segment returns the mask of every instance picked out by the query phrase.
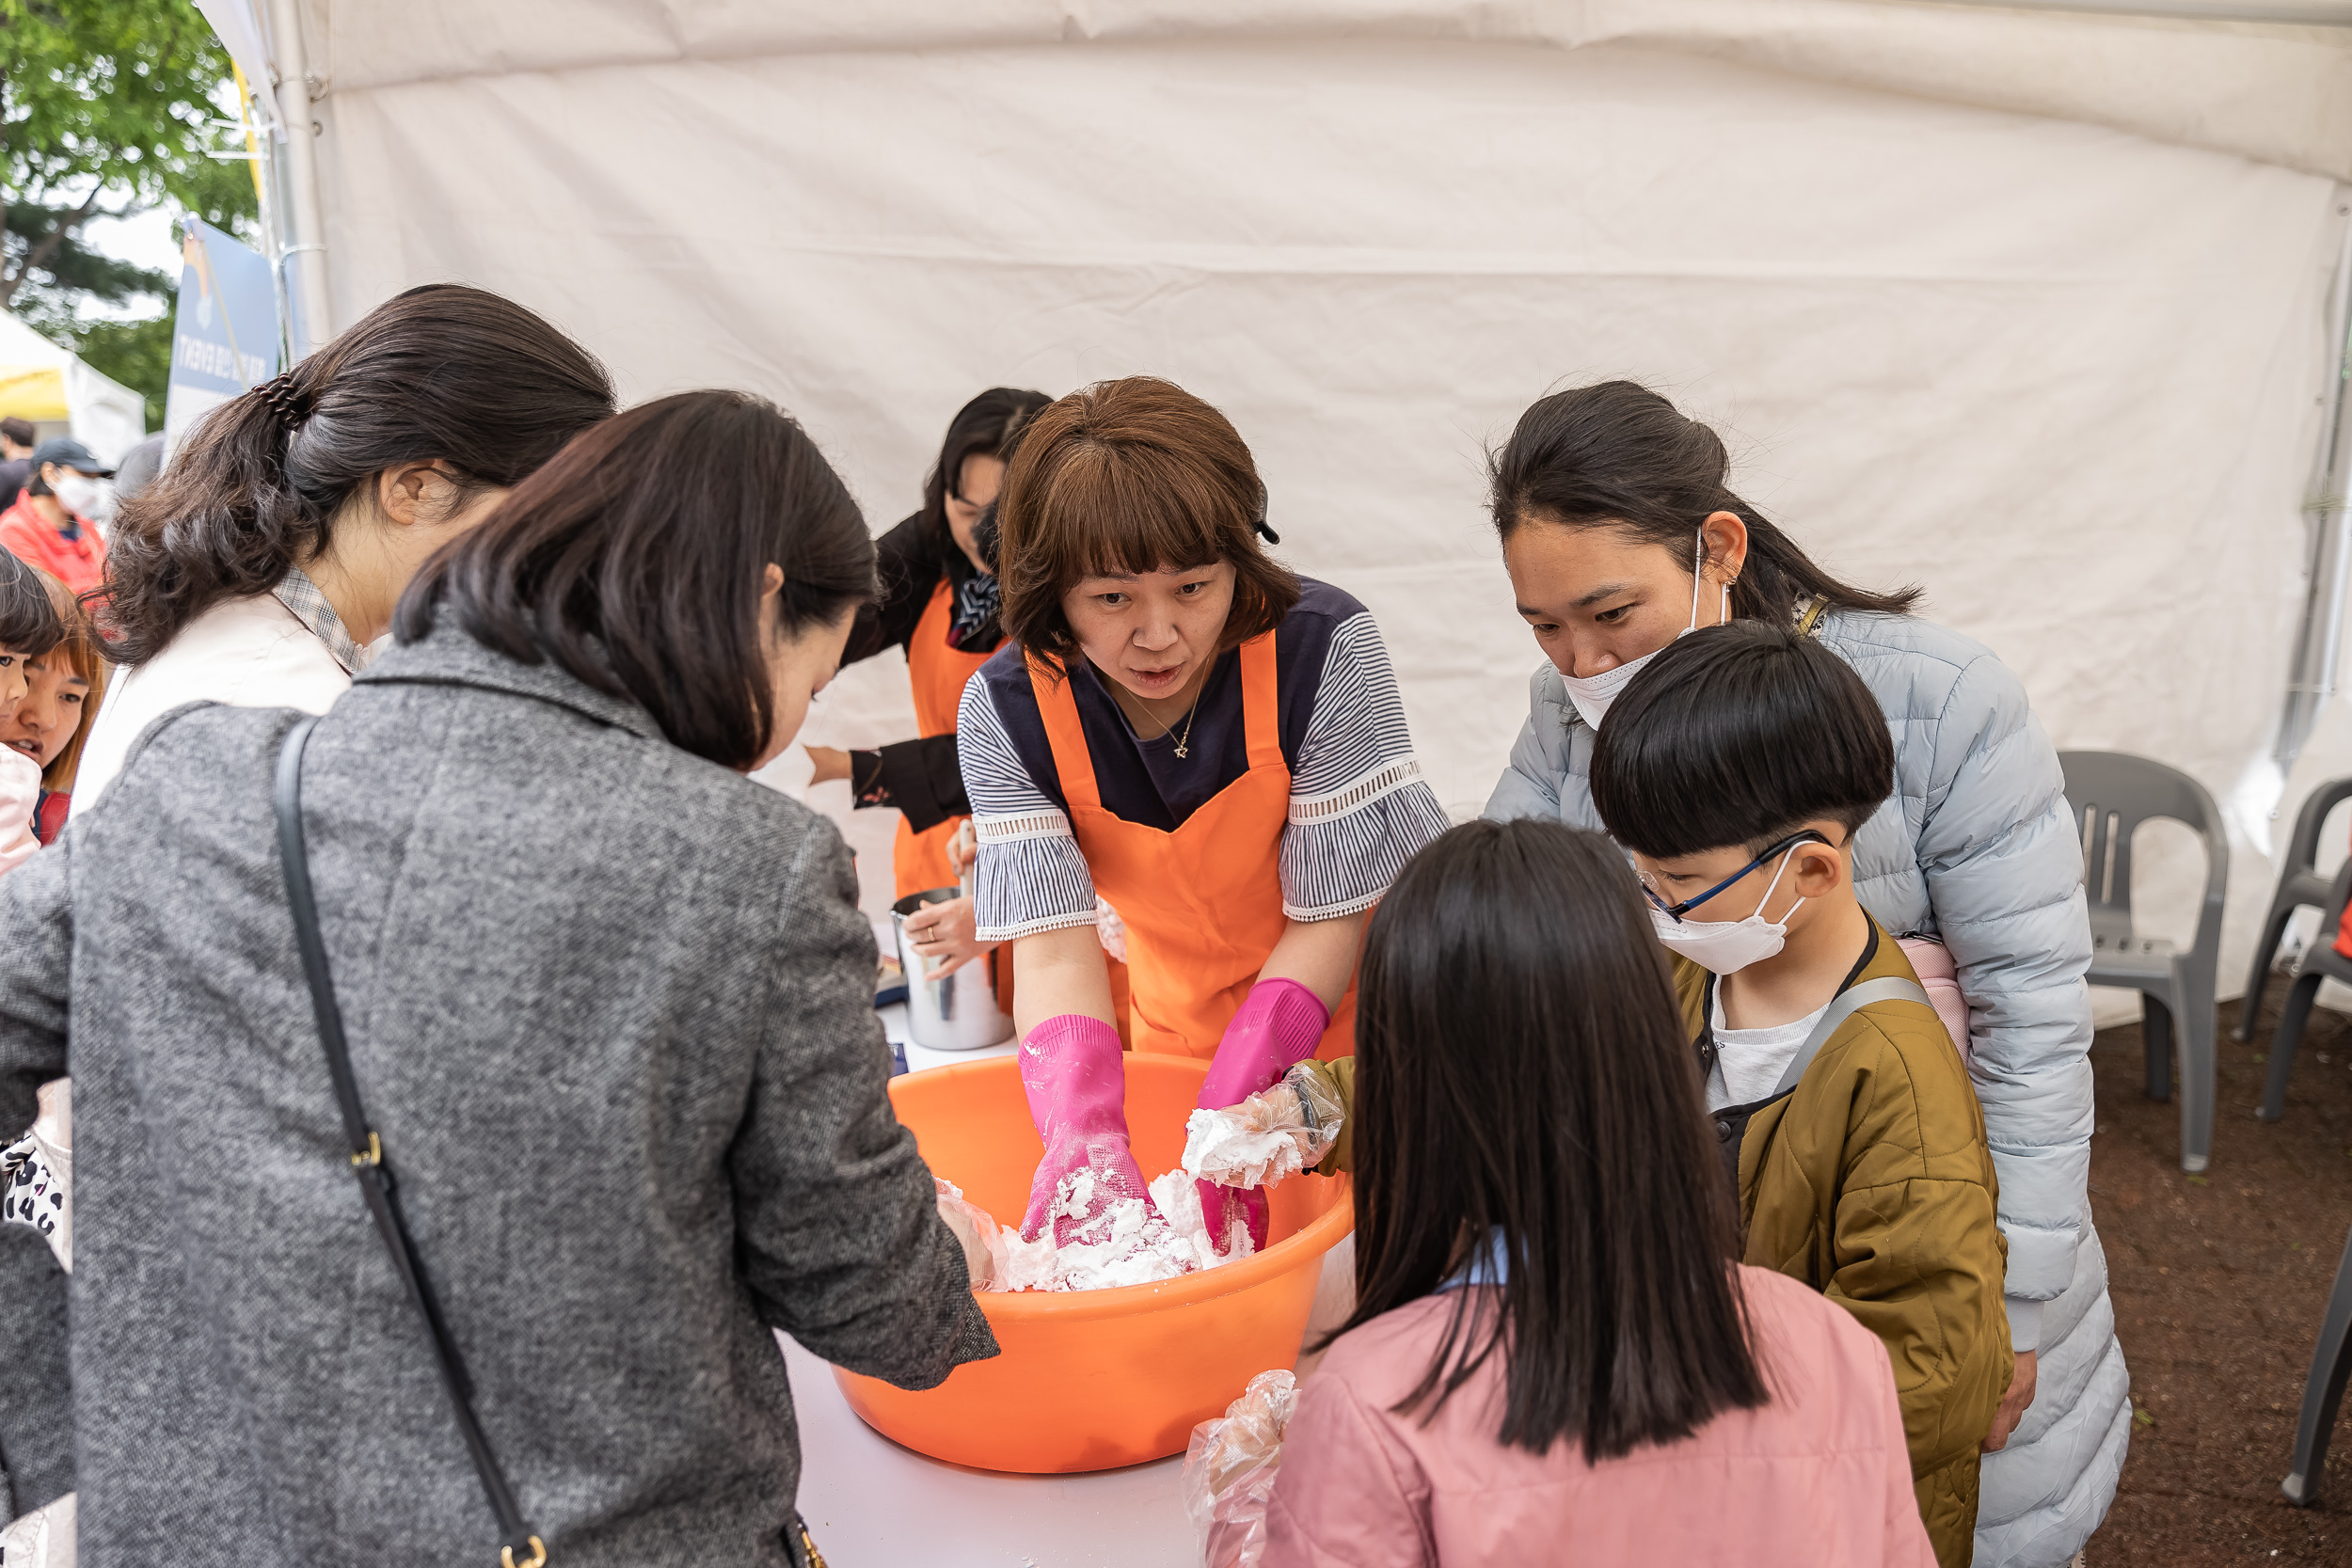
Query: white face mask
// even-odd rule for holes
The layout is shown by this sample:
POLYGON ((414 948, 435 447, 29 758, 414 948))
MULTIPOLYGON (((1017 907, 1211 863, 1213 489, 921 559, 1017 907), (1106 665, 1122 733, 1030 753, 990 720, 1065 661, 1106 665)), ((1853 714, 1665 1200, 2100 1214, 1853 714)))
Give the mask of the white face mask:
POLYGON ((78 515, 92 517, 99 515, 102 499, 102 488, 97 482, 76 471, 67 471, 60 476, 52 487, 57 499, 69 512, 78 515))
MULTIPOLYGON (((1563 679, 1572 704, 1587 724, 1597 732, 1609 706, 1627 683, 1663 649, 1657 649, 1591 677, 1565 675, 1563 679)), ((1696 613, 1702 579, 1700 573, 1704 563, 1704 534, 1702 527, 1694 545, 1693 587, 1689 626, 1676 635, 1677 640, 1696 628, 1696 613)), ((1724 586, 1720 620, 1728 621, 1728 580, 1724 586)))
POLYGON ((1763 913, 1797 846, 1792 846, 1784 855, 1754 914, 1730 922, 1678 921, 1653 904, 1649 911, 1655 933, 1666 948, 1721 976, 1778 955, 1784 945, 1789 919, 1805 899, 1797 899, 1778 922, 1768 920, 1763 913))

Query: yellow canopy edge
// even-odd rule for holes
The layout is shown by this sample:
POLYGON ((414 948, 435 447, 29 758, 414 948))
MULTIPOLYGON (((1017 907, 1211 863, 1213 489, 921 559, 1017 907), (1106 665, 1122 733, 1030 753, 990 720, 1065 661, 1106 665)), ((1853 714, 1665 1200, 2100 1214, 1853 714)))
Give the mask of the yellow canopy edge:
POLYGON ((13 416, 35 421, 62 421, 70 419, 62 367, 53 366, 0 366, 0 416, 13 416))

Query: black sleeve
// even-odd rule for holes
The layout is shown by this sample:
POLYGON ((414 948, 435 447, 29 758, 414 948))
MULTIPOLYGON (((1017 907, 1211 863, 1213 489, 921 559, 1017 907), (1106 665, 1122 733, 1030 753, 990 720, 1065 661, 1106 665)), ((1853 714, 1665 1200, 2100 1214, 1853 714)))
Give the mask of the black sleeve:
POLYGON ((889 646, 907 647, 943 572, 936 550, 918 514, 902 521, 877 541, 877 569, 882 597, 860 609, 842 657, 844 666, 877 656, 889 646))
POLYGON ((961 773, 955 736, 951 734, 899 742, 875 751, 850 752, 853 798, 857 807, 896 806, 904 814, 912 830, 920 833, 944 821, 971 814, 961 773))

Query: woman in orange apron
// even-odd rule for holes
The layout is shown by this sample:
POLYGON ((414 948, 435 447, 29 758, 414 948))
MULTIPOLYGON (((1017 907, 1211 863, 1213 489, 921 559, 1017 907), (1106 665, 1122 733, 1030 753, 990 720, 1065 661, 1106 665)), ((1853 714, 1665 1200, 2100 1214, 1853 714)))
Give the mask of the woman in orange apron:
MULTIPOLYGON (((923 507, 876 542, 881 596, 860 612, 843 656, 845 665, 898 646, 906 651, 918 737, 872 751, 851 752, 810 746, 815 782, 850 778, 858 807, 894 806, 902 813, 893 850, 896 896, 958 885, 962 872, 950 851, 958 829, 968 816, 955 749, 956 712, 965 683, 1002 643, 997 580, 979 527, 1003 481, 1005 451, 1029 419, 1051 401, 1041 392, 995 387, 973 399, 955 416, 926 484, 923 507)), ((950 973, 987 949, 975 940, 969 899, 929 906, 907 920, 907 929, 937 974, 950 973)))
MULTIPOLYGON (((1136 377, 1084 388, 1037 415, 1011 460, 999 502, 1007 645, 987 662, 962 697, 958 751, 979 839, 973 895, 979 941, 1012 942, 1024 1085, 1044 1146, 1024 1233, 1094 1240, 1119 1200, 1145 1196, 1120 1110, 1122 1079, 1106 967, 1093 927, 1097 895, 1118 909, 1126 929, 1133 1048, 1212 1059, 1200 1104, 1222 1109, 1268 1085, 1299 1058, 1352 1050, 1352 982, 1363 917, 1406 860, 1447 824, 1414 759, 1392 672, 1370 614, 1339 589, 1296 577, 1263 551, 1263 492, 1246 445, 1220 413, 1167 382, 1136 377)), ((1204 1217, 1222 1248, 1265 1241, 1263 1196, 1203 1185, 1204 1217)))

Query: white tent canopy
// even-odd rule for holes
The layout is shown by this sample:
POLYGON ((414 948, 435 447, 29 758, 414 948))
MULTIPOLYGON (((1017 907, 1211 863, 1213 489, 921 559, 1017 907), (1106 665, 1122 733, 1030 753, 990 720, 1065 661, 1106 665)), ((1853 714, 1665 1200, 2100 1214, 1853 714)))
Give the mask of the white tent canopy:
MULTIPOLYGON (((1482 509, 1482 451, 1547 388, 1623 374, 1656 385, 1724 430, 1742 462, 1735 483, 1835 569, 1868 583, 1923 582, 1928 613, 1984 641, 2020 672, 2060 747, 2125 749, 2174 763, 2225 795, 2276 718, 2302 594, 2305 483, 2329 371, 2322 321, 2352 180, 2352 29, 1841 0, 1619 0, 1489 5, 1333 0, 1166 3, 936 0, 884 8, 780 5, 335 0, 309 17, 335 323, 417 281, 463 277, 542 309, 609 359, 629 399, 709 383, 761 390, 801 416, 854 484, 878 530, 908 512, 949 414, 993 383, 1049 390, 1136 372, 1168 375, 1223 407, 1258 455, 1289 559, 1367 601, 1387 630, 1426 771, 1457 808, 1482 801, 1521 721, 1535 649, 1515 614, 1482 509)), ((831 738, 867 743, 912 733, 902 674, 879 663, 847 676, 818 719, 831 738)), ((2338 705, 2303 754, 2284 809, 2318 778, 2352 771, 2352 732, 2338 705)), ((2159 854, 2144 873, 2150 913, 2185 930, 2199 866, 2159 854)), ((2243 843, 2233 860, 2232 981, 2273 870, 2243 843)), ((2352 17, 2330 4, 2237 8, 2214 0, 2205 16, 2352 17)))
POLYGON ((48 433, 71 434, 103 462, 114 464, 145 436, 145 397, 104 375, 11 314, 0 313, 0 413, 26 418, 48 433))

